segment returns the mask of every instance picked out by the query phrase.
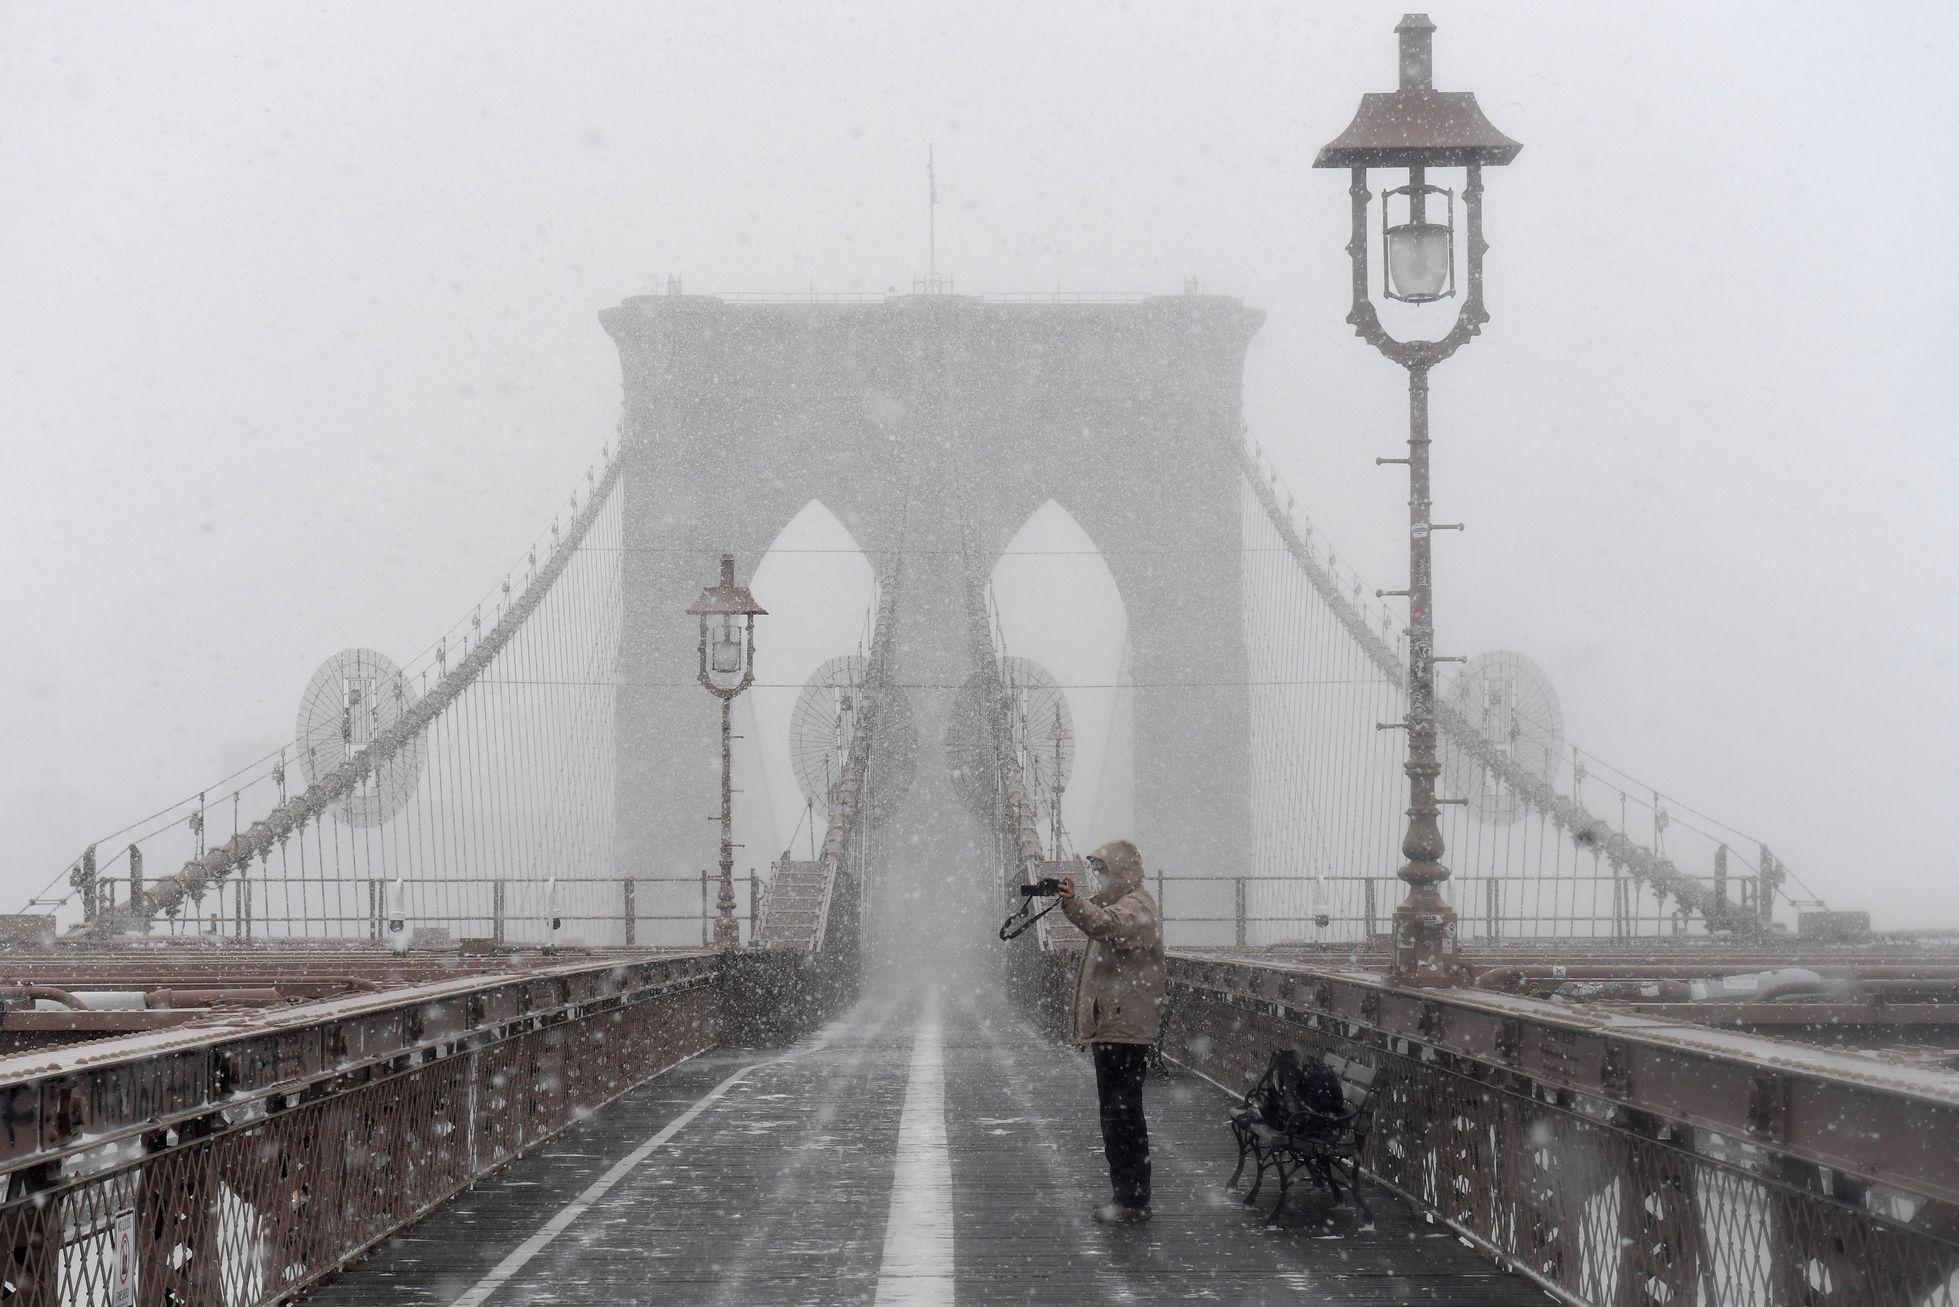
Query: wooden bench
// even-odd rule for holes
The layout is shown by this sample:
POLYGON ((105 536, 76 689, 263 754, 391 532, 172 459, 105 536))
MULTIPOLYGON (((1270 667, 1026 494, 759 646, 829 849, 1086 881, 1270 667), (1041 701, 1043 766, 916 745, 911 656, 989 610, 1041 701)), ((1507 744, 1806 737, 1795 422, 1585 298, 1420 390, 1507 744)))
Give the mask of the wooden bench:
POLYGON ((1255 1205, 1267 1170, 1277 1172, 1281 1197, 1267 1221, 1274 1224, 1285 1210, 1293 1177, 1303 1171, 1333 1195, 1336 1204, 1343 1199, 1343 1185, 1364 1221, 1374 1220, 1360 1184, 1360 1161, 1373 1118, 1378 1090, 1377 1070, 1362 1063, 1332 1054, 1319 1058, 1339 1081, 1344 1108, 1337 1112, 1320 1112, 1298 1104, 1275 1125, 1274 1081, 1287 1050, 1280 1050, 1229 1120, 1239 1148, 1238 1165, 1226 1187, 1235 1186, 1248 1159, 1256 1164, 1254 1183, 1243 1202, 1255 1205))

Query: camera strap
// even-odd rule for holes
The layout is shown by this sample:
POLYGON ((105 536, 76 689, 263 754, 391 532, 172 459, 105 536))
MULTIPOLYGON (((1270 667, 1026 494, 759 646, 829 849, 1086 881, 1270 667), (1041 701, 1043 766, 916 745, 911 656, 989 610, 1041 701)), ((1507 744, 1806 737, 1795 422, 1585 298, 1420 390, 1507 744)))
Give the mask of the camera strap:
POLYGON ((1002 925, 999 932, 999 938, 1003 941, 1015 939, 1060 905, 1060 899, 1056 899, 1040 912, 1030 916, 1033 904, 1033 898, 1026 898, 1018 911, 1008 917, 1002 925))

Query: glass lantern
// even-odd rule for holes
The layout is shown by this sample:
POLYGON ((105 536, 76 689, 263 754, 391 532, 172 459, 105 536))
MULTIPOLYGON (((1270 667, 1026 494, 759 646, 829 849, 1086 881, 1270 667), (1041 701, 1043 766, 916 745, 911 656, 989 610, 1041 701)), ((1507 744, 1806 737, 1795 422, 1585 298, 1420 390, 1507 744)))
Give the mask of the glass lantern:
POLYGON ((753 634, 755 617, 766 614, 747 588, 735 584, 733 556, 722 556, 720 584, 703 590, 698 600, 686 611, 700 619, 700 681, 712 692, 726 698, 738 694, 752 683, 753 634))
POLYGON ((1384 261, 1383 292, 1390 299, 1419 305, 1450 297, 1455 294, 1454 239, 1454 191, 1413 181, 1382 193, 1384 261), (1427 219, 1430 200, 1442 200, 1445 221, 1437 222, 1427 219), (1402 208, 1404 220, 1396 224, 1390 215, 1396 207, 1402 208), (1395 205, 1395 197, 1401 197, 1401 206, 1395 205))
POLYGON ((734 614, 722 614, 713 634, 710 657, 710 671, 719 676, 738 676, 742 669, 743 655, 742 632, 737 628, 734 614))

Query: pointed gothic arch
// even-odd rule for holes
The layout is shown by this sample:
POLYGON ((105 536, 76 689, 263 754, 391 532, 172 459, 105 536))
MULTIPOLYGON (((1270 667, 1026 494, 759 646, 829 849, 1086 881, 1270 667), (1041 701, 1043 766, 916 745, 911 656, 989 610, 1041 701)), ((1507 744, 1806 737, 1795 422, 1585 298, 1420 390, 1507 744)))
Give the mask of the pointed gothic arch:
MULTIPOLYGON (((898 634, 907 681, 959 684, 967 657, 957 560, 962 522, 977 520, 992 554, 1048 499, 1059 501, 1101 550, 1125 608, 1134 683, 1135 835, 1150 865, 1181 873, 1226 873, 1243 866, 1247 847, 1248 705, 1242 600, 1238 448, 1244 351, 1263 316, 1228 297, 1188 295, 1109 304, 985 303, 958 296, 906 296, 869 304, 754 304, 680 295, 635 298, 601 316, 620 348, 626 391, 625 622, 620 709, 620 868, 706 865, 713 787, 701 760, 716 748, 693 676, 693 633, 674 617, 696 593, 714 554, 735 551, 744 572, 810 498, 820 498, 873 557, 907 537, 898 634)), ((978 832, 956 832, 958 804, 921 773, 910 802, 942 861, 974 852, 978 832)), ((942 710, 920 691, 920 738, 935 739, 942 710)))
MULTIPOLYGON (((747 696, 752 711, 755 766, 767 788, 768 822, 759 821, 761 804, 749 804, 748 824, 757 836, 746 841, 756 856, 776 857, 794 842, 808 841, 807 814, 788 751, 790 721, 799 692, 809 677, 830 658, 861 651, 868 645, 876 587, 875 570, 847 526, 820 498, 811 498, 790 517, 754 564, 751 589, 770 615, 758 633, 758 670, 767 658, 767 669, 747 696), (758 839, 764 829, 771 833, 767 842, 758 839)), ((823 822, 818 817, 813 837, 820 842, 823 822)))
POLYGON ((1020 523, 992 565, 989 589, 993 613, 1009 653, 1031 659, 1056 677, 1068 702, 1074 727, 1072 775, 1062 802, 1064 825, 1073 847, 1084 851, 1107 839, 1129 835, 1133 821, 1133 757, 1115 740, 1117 720, 1124 710, 1133 714, 1133 690, 1122 687, 1128 622, 1119 587, 1098 546, 1061 502, 1049 497, 1020 523))

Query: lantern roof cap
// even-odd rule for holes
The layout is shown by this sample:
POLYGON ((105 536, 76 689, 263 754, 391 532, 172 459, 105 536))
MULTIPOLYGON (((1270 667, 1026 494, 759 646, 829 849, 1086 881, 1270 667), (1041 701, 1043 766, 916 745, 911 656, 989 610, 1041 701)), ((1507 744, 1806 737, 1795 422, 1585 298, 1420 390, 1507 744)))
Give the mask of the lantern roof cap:
POLYGON ((767 610, 758 605, 749 589, 735 584, 734 555, 724 554, 721 558, 721 575, 719 585, 703 590, 696 602, 686 610, 689 615, 767 615, 767 610))
POLYGON ((1471 92, 1439 92, 1432 88, 1432 38, 1435 25, 1423 14, 1408 14, 1396 28, 1400 44, 1400 87, 1394 92, 1364 94, 1356 116, 1343 133, 1321 149, 1313 165, 1317 168, 1507 165, 1523 147, 1490 124, 1471 92))

